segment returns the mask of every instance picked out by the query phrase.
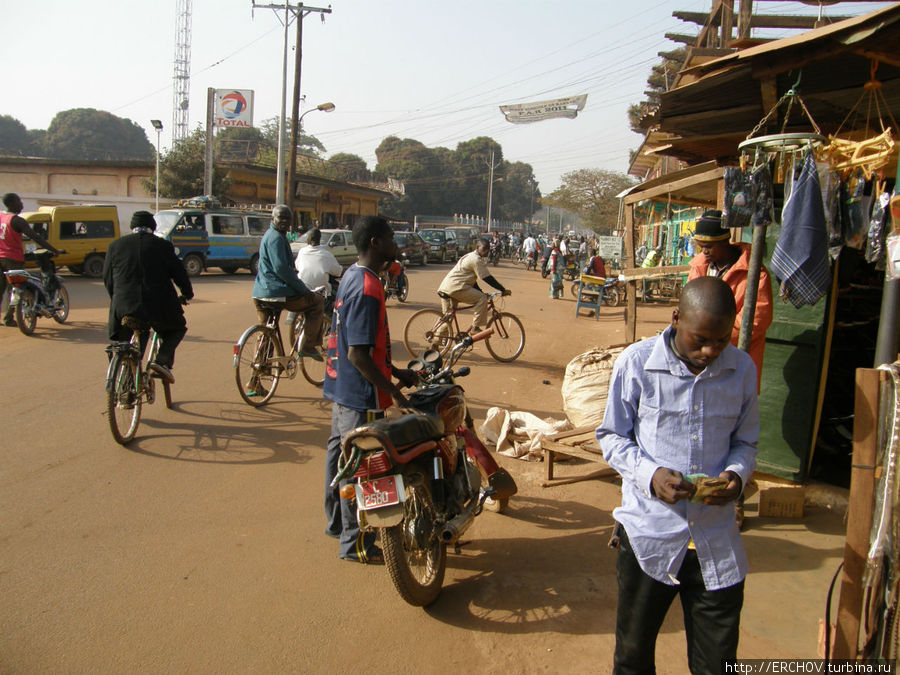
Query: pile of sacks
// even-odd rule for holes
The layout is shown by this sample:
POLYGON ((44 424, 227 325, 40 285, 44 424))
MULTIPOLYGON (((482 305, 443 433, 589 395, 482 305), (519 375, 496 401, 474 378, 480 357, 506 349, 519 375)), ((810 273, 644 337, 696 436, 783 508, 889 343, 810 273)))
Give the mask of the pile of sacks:
POLYGON ((482 439, 487 443, 493 443, 501 454, 530 461, 541 461, 543 457, 542 438, 572 428, 587 426, 599 426, 604 414, 609 382, 614 362, 624 347, 606 349, 595 348, 572 359, 567 366, 562 388, 563 406, 566 419, 560 420, 549 418, 543 420, 528 412, 511 411, 498 407, 490 408, 480 430, 482 439))

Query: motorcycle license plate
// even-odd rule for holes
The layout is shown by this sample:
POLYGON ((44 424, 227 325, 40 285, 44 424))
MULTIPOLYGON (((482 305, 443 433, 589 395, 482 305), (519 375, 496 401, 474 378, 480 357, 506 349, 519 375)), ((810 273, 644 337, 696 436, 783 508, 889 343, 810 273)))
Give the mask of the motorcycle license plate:
POLYGON ((393 505, 405 500, 405 493, 401 475, 392 475, 368 481, 360 481, 355 486, 357 505, 360 510, 371 510, 393 505))

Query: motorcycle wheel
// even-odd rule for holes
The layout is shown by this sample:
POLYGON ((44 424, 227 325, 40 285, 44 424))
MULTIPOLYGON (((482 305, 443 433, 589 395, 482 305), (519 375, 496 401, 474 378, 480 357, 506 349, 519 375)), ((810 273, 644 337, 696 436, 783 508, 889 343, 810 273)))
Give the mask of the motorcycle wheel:
POLYGON ((606 290, 604 294, 604 301, 607 306, 614 307, 618 306, 622 300, 620 289, 613 287, 606 290))
MULTIPOLYGON (((325 372, 326 364, 311 358, 305 358, 300 356, 300 365, 301 371, 307 381, 316 386, 323 386, 326 374, 325 372)), ((327 341, 331 328, 331 318, 325 315, 323 319, 322 340, 320 348, 323 358, 327 352, 327 341)), ((300 334, 299 327, 296 335, 300 334)))
POLYGON ((405 302, 408 296, 409 292, 409 285, 407 277, 404 272, 400 277, 397 282, 397 297, 400 302, 405 302))
POLYGON ((404 330, 403 342, 411 358, 416 358, 429 349, 436 349, 443 355, 447 353, 452 345, 453 341, 450 332, 450 324, 439 321, 442 316, 441 312, 431 309, 423 309, 413 314, 408 321, 404 330))
POLYGON ((581 285, 581 281, 575 281, 570 287, 570 292, 573 297, 577 299, 581 285))
POLYGON ((132 358, 121 358, 114 368, 112 386, 107 389, 107 406, 108 420, 111 432, 116 442, 122 445, 128 444, 135 436, 141 417, 142 400, 136 389, 136 385, 138 373, 138 363, 132 358))
POLYGON ((541 270, 541 274, 542 278, 546 279, 549 275, 550 272, 548 267, 547 266, 543 266, 541 270))
POLYGON ((434 526, 437 519, 429 488, 424 484, 417 486, 407 485, 407 499, 404 503, 404 520, 398 525, 382 530, 382 542, 385 561, 394 586, 405 601, 414 606, 427 606, 435 601, 440 593, 446 566, 446 546, 441 542, 440 534, 434 526))
POLYGON ((495 360, 502 362, 512 362, 523 352, 525 341, 525 333, 523 324, 517 317, 509 313, 501 312, 497 320, 489 325, 496 330, 493 334, 486 338, 486 346, 488 351, 495 360))
POLYGON ((61 285, 57 292, 57 296, 61 301, 59 308, 54 311, 53 318, 57 323, 64 324, 68 316, 70 307, 69 296, 67 289, 61 285))
POLYGON ((247 336, 246 340, 240 345, 237 363, 235 367, 235 379, 240 396, 245 402, 254 407, 265 405, 273 397, 281 376, 281 367, 269 364, 270 358, 283 356, 283 351, 278 341, 274 339, 269 330, 262 326, 256 326, 247 336), (254 387, 262 387, 262 395, 249 396, 254 387))
POLYGON ((35 298, 32 292, 22 292, 15 308, 15 319, 19 329, 24 335, 28 336, 32 335, 35 329, 37 317, 35 310, 35 298))

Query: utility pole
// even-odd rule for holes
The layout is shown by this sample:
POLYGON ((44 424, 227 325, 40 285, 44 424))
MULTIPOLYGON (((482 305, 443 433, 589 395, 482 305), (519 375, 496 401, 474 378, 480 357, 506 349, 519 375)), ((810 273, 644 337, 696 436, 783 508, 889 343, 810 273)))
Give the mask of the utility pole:
POLYGON ((491 157, 489 165, 490 170, 489 179, 487 213, 487 232, 491 232, 492 201, 492 191, 494 180, 494 171, 499 165, 494 163, 494 151, 492 147, 491 153, 491 157))
POLYGON ((276 203, 291 203, 293 195, 287 195, 285 187, 284 152, 287 82, 288 42, 288 29, 292 19, 298 20, 295 62, 294 97, 292 107, 292 123, 290 169, 291 183, 293 182, 294 168, 296 161, 297 120, 299 109, 300 71, 302 55, 302 19, 311 12, 319 12, 324 23, 324 15, 332 12, 331 7, 323 8, 305 6, 302 2, 292 6, 287 0, 282 4, 258 4, 252 0, 252 8, 271 9, 276 11, 276 16, 283 10, 284 38, 284 50, 282 74, 282 98, 279 125, 276 190, 275 199, 276 203))

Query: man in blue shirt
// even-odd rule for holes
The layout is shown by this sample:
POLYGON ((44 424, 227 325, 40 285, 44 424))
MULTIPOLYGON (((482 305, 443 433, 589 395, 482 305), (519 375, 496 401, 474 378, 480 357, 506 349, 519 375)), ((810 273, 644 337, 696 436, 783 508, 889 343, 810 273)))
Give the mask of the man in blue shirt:
POLYGON ((686 284, 670 325, 661 335, 629 346, 616 361, 611 379, 604 419, 596 434, 606 460, 622 477, 622 505, 612 513, 622 528, 617 562, 618 600, 614 673, 655 673, 655 645, 658 631, 675 595, 681 596, 691 673, 720 673, 720 660, 736 658, 744 580, 749 567, 731 504, 741 493, 754 470, 759 427, 755 368, 750 356, 729 344, 735 315, 735 301, 729 286, 715 277, 701 277, 686 284), (725 486, 704 494, 697 491, 698 474, 721 479, 725 486))
POLYGON ((398 256, 392 228, 384 218, 368 216, 360 219, 353 228, 353 240, 358 252, 358 262, 345 271, 337 293, 328 343, 324 397, 333 401, 331 435, 327 442, 325 484, 326 534, 340 540, 340 558, 351 561, 372 564, 384 564, 383 552, 375 545, 375 533, 363 534, 359 528, 355 507, 350 501, 341 499, 337 490, 329 486, 336 475, 343 437, 357 427, 383 416, 383 411, 394 403, 401 407, 408 407, 408 401, 390 377, 396 377, 402 385, 411 386, 417 379, 413 371, 396 368, 391 362, 390 339, 382 282, 377 274, 398 256))
MULTIPOLYGON (((273 208, 271 225, 262 238, 260 245, 258 269, 252 293, 260 324, 265 324, 267 314, 260 306, 260 301, 281 304, 282 308, 292 312, 302 312, 305 316, 304 343, 300 345, 301 355, 320 361, 324 359, 317 349, 321 342, 321 333, 323 320, 324 300, 321 296, 311 291, 299 278, 294 268, 294 262, 286 235, 292 226, 293 214, 288 206, 281 204, 273 208)), ((294 326, 290 324, 288 345, 294 345, 294 326)))

